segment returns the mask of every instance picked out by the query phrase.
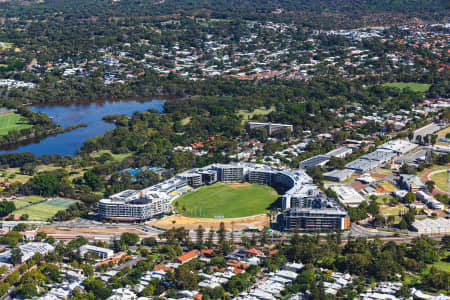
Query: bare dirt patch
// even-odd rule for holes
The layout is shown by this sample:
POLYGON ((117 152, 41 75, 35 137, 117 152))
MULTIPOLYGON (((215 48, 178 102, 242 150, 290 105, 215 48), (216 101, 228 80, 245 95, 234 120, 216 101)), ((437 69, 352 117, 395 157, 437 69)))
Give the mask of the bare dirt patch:
POLYGON ((264 216, 259 216, 243 218, 223 219, 195 218, 188 217, 182 216, 173 216, 165 218, 160 220, 149 222, 148 225, 158 227, 158 228, 169 229, 175 227, 185 227, 186 229, 195 230, 200 224, 205 229, 210 229, 211 227, 215 230, 218 230, 221 222, 223 222, 227 230, 242 230, 248 227, 255 227, 261 229, 265 227, 269 227, 270 223, 270 218, 266 215, 262 215, 264 216))
POLYGON ((243 186, 247 186, 250 184, 246 182, 247 183, 240 183, 226 184, 229 186, 233 186, 238 187, 243 186))
POLYGON ((44 232, 48 234, 59 235, 76 235, 80 234, 93 235, 113 235, 120 234, 125 232, 134 233, 138 235, 145 235, 144 232, 132 229, 124 228, 104 228, 106 227, 98 228, 73 228, 53 226, 44 226, 39 228, 39 232, 44 232))

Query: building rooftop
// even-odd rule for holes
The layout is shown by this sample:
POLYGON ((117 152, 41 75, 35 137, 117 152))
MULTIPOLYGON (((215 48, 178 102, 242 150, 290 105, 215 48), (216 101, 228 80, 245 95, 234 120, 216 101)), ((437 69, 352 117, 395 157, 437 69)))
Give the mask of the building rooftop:
POLYGON ((317 166, 326 164, 330 160, 330 156, 326 155, 317 155, 302 161, 302 162, 299 163, 299 168, 305 168, 317 166))
POLYGON ((403 154, 412 150, 418 147, 418 145, 410 142, 406 140, 398 139, 394 140, 392 140, 388 142, 377 147, 377 149, 385 150, 389 150, 399 154, 403 154))

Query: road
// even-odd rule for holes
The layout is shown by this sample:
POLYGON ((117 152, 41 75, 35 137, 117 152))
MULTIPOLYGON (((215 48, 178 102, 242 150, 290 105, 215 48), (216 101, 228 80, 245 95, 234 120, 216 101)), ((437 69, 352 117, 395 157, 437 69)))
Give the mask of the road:
POLYGON ((432 134, 440 130, 445 127, 445 126, 434 123, 432 123, 428 125, 418 129, 414 132, 414 142, 416 138, 419 135, 423 137, 429 134, 432 134))

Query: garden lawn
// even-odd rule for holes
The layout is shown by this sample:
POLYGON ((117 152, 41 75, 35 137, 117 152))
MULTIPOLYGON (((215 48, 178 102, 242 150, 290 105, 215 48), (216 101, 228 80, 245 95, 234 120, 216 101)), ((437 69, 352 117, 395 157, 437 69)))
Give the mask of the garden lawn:
POLYGON ((264 107, 258 108, 250 112, 251 111, 245 110, 241 110, 237 113, 243 118, 243 122, 251 119, 256 115, 267 115, 276 110, 277 109, 273 106, 268 109, 267 109, 264 107))
POLYGON ((397 190, 397 188, 392 184, 388 181, 385 180, 378 183, 378 185, 382 187, 382 188, 388 192, 393 192, 397 190))
POLYGON ((414 92, 425 92, 429 90, 430 86, 430 84, 426 84, 409 82, 410 83, 388 83, 384 84, 384 86, 395 87, 401 89, 409 88, 414 92))
POLYGON ((222 216, 226 218, 232 218, 256 215, 268 212, 269 208, 278 198, 278 193, 272 188, 268 186, 252 184, 232 185, 219 183, 209 186, 205 186, 184 195, 175 201, 179 210, 183 210, 184 216, 197 217, 213 218, 217 216, 222 216))
POLYGON ((22 129, 31 127, 31 125, 26 121, 22 121, 23 117, 21 115, 14 113, 6 113, 8 114, 4 114, 0 115, 0 136, 2 135, 6 135, 9 131, 14 130, 20 130, 22 129))
POLYGON ((436 184, 439 189, 446 192, 450 192, 449 188, 448 190, 447 179, 447 175, 448 177, 447 170, 446 172, 445 170, 441 172, 433 175, 431 176, 431 180, 433 180, 436 184))
MULTIPOLYGON (((113 160, 117 162, 120 162, 126 158, 134 154, 131 151, 130 153, 116 154, 111 153, 109 150, 103 150, 105 151, 100 151, 92 154, 92 155, 94 158, 99 157, 104 153, 108 153, 112 155, 113 160)), ((107 160, 106 165, 108 162, 107 160)))
POLYGON ((438 132, 437 131, 438 139, 438 140, 436 144, 438 145, 442 145, 446 146, 449 144, 441 141, 440 143, 439 139, 445 137, 447 133, 450 133, 450 126, 449 126, 443 129, 438 132))
POLYGON ((390 202, 393 197, 389 195, 378 195, 380 196, 376 196, 376 202, 381 205, 389 205, 390 202))
POLYGON ((445 271, 450 273, 450 261, 444 261, 446 258, 450 256, 450 251, 446 251, 442 258, 442 259, 437 262, 434 263, 433 266, 440 270, 445 271))
POLYGON ((449 167, 445 165, 433 165, 431 168, 425 169, 422 171, 417 172, 418 177, 419 176, 422 176, 425 172, 429 172, 429 173, 440 170, 447 170, 449 167))
POLYGON ((35 196, 30 196, 19 200, 15 200, 13 201, 16 207, 16 209, 19 209, 27 205, 31 204, 44 200, 44 198, 43 197, 35 196))
POLYGON ((393 207, 387 207, 381 210, 382 215, 387 216, 391 216, 389 215, 395 216, 399 216, 402 211, 405 212, 406 210, 406 208, 402 206, 397 206, 393 207))

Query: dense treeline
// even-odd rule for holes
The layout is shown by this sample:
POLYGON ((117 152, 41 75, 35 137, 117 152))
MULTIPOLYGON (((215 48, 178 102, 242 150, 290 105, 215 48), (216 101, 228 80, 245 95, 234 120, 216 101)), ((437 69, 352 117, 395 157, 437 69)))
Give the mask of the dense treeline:
POLYGON ((53 0, 33 5, 28 2, 26 6, 12 2, 3 2, 0 6, 6 18, 19 15, 31 18, 45 18, 45 15, 62 14, 68 19, 88 19, 93 16, 100 18, 114 17, 119 18, 140 17, 144 19, 155 16, 179 13, 186 15, 196 14, 201 15, 208 15, 214 18, 242 18, 250 20, 270 17, 282 21, 290 21, 294 20, 300 24, 317 27, 328 28, 336 25, 357 27, 371 25, 393 24, 412 20, 416 17, 425 20, 434 20, 443 18, 447 16, 446 12, 449 8, 448 3, 442 0, 410 1, 374 1, 366 0, 362 1, 346 0, 331 2, 324 0, 305 0, 299 1, 285 0, 273 2, 264 0, 252 1, 217 1, 205 0, 192 2, 170 0, 162 2, 158 1, 127 1, 113 2, 105 0, 100 1, 84 0, 75 2, 53 0), (276 14, 271 13, 280 8, 290 13, 276 14))
MULTIPOLYGON (((294 80, 273 80, 246 81, 217 78, 210 78, 203 81, 192 81, 174 77, 162 77, 154 71, 146 70, 144 75, 134 81, 127 84, 104 85, 103 81, 96 78, 75 78, 61 82, 51 78, 40 83, 38 88, 30 90, 4 90, 2 95, 10 102, 16 105, 20 103, 49 103, 82 101, 98 99, 112 99, 138 97, 170 96, 174 98, 187 98, 193 96, 230 96, 253 97, 277 100, 291 100, 295 98, 302 98, 306 101, 312 98, 319 100, 330 94, 336 97, 336 102, 340 101, 339 92, 346 92, 350 91, 354 93, 355 100, 364 100, 367 93, 362 86, 370 86, 392 81, 433 83, 428 94, 433 97, 445 96, 448 90, 448 72, 436 72, 423 75, 405 70, 404 72, 384 74, 377 76, 368 76, 356 81, 345 81, 341 78, 336 78, 325 75, 320 79, 316 79, 310 82, 294 80), (329 87, 324 83, 329 83, 329 87)), ((392 91, 394 98, 400 94, 400 89, 381 87, 375 87, 379 90, 380 96, 391 96, 382 91, 392 91)), ((406 106, 396 98, 390 99, 382 98, 376 103, 388 107, 392 104, 399 103, 406 106)))
MULTIPOLYGON (((210 146, 209 151, 219 158, 222 150, 232 151, 235 147, 234 136, 250 137, 245 134, 245 123, 238 114, 239 110, 253 111, 257 107, 277 108, 267 115, 254 116, 255 121, 294 124, 294 135, 301 136, 306 129, 316 133, 335 128, 342 128, 344 120, 336 115, 336 110, 341 107, 346 107, 346 112, 357 112, 355 101, 365 108, 365 113, 375 112, 381 108, 391 112, 407 108, 422 101, 422 95, 408 90, 379 86, 364 88, 357 82, 326 79, 318 79, 307 83, 294 81, 283 84, 249 88, 245 91, 249 96, 221 97, 200 97, 167 101, 162 115, 152 111, 134 114, 131 118, 115 116, 116 129, 106 132, 105 136, 89 139, 83 146, 80 153, 89 153, 107 148, 115 153, 137 152, 143 159, 147 158, 150 164, 178 169, 193 167, 200 158, 188 153, 172 153, 170 150, 179 145, 187 146, 192 143, 206 140, 213 135, 219 137, 210 146), (178 156, 186 158, 178 160, 178 156)), ((378 125, 370 123, 360 129, 360 133, 368 134, 383 129, 378 125)), ((234 81, 223 81, 225 85, 234 81)), ((240 95, 237 89, 232 92, 240 95)), ((326 149, 334 147, 330 145, 326 149)))

